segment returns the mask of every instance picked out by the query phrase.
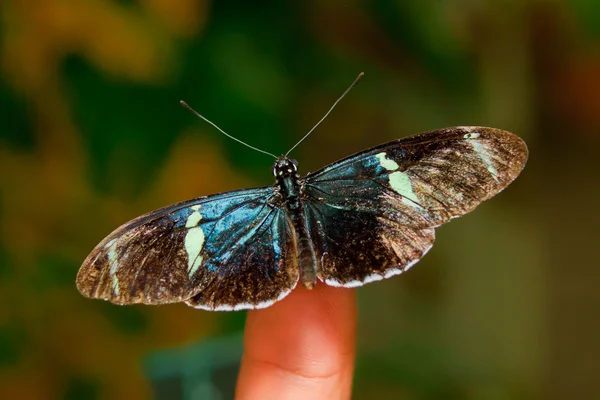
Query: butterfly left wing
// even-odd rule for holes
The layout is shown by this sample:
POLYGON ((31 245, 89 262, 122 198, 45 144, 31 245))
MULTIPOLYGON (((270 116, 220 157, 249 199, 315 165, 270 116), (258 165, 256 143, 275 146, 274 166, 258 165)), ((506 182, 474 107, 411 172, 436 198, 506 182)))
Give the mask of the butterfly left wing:
POLYGON ((341 160, 307 176, 304 186, 308 222, 320 263, 319 278, 329 284, 336 286, 356 286, 403 272, 420 259, 433 244, 435 227, 468 212, 503 189, 518 176, 527 159, 527 148, 522 140, 509 132, 491 128, 477 127, 457 127, 433 131, 381 145, 341 160))
POLYGON ((187 305, 210 310, 250 309, 266 307, 289 293, 297 283, 298 275, 294 257, 288 255, 296 250, 292 232, 284 212, 273 202, 274 190, 271 186, 257 189, 234 191, 191 200, 161 209, 135 219, 118 228, 101 242, 85 260, 78 274, 77 285, 81 293, 88 297, 105 299, 118 304, 160 304, 186 301, 187 305))

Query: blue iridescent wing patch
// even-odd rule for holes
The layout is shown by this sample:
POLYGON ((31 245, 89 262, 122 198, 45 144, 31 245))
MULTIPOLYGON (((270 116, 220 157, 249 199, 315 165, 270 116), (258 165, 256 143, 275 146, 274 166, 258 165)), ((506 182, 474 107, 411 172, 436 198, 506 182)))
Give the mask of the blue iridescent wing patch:
POLYGON ((118 304, 160 304, 186 301, 194 307, 212 310, 250 309, 265 307, 288 294, 296 285, 298 278, 297 268, 292 265, 294 258, 287 253, 294 249, 293 238, 287 219, 281 209, 270 204, 275 193, 271 187, 225 193, 192 200, 161 209, 135 219, 118 228, 101 242, 84 261, 77 278, 77 286, 84 296, 105 299, 118 304))

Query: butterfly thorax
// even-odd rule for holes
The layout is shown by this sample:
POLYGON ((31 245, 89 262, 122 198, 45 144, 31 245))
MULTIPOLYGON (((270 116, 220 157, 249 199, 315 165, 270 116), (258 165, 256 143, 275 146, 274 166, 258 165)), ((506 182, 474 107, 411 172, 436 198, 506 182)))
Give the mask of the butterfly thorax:
POLYGON ((317 264, 315 252, 306 221, 301 192, 300 178, 297 167, 297 161, 283 156, 276 160, 272 167, 272 172, 276 179, 276 185, 279 191, 287 215, 295 232, 297 252, 302 281, 305 287, 310 288, 314 287, 316 282, 317 270, 317 264))
POLYGON ((300 183, 299 185, 300 178, 297 169, 297 161, 286 157, 282 156, 273 164, 272 169, 273 174, 275 177, 279 191, 286 203, 289 203, 292 208, 295 209, 300 206, 299 197, 300 199, 300 183))

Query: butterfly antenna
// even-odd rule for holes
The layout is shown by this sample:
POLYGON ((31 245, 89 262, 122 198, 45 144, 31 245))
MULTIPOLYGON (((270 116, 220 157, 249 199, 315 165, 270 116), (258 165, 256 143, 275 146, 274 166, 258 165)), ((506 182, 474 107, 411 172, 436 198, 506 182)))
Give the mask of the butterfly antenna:
POLYGON ((346 95, 351 89, 357 85, 357 84, 363 76, 365 72, 361 72, 354 81, 345 91, 334 103, 324 116, 320 119, 312 129, 306 134, 286 153, 286 157, 302 142, 322 123, 336 106, 346 95))
POLYGON ((277 159, 277 157, 273 154, 263 150, 250 145, 230 135, 224 131, 215 124, 200 114, 188 105, 185 101, 181 100, 180 104, 191 112, 198 117, 202 119, 211 125, 223 134, 228 137, 254 150, 271 156, 277 159))

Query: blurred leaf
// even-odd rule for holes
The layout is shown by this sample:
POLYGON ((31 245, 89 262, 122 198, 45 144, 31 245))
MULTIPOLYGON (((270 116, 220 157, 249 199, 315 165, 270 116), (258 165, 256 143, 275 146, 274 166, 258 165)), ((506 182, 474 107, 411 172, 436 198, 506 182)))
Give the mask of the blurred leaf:
POLYGON ((119 330, 123 333, 131 335, 141 334, 147 331, 149 326, 149 322, 147 316, 139 307, 133 306, 117 306, 113 304, 105 302, 95 302, 96 307, 100 307, 100 312, 119 330))
POLYGON ((0 326, 0 367, 10 366, 18 363, 21 357, 25 342, 25 334, 22 329, 12 326, 0 326))
POLYGON ((434 346, 429 342, 424 342, 420 340, 403 340, 394 348, 387 349, 386 356, 382 357, 375 357, 367 355, 360 355, 357 364, 357 390, 360 391, 361 381, 400 383, 417 395, 418 398, 433 399, 443 398, 448 399, 462 399, 465 395, 465 389, 469 378, 457 367, 456 363, 459 358, 445 350, 434 346))
MULTIPOLYGON (((216 2, 214 6, 212 21, 201 40, 197 39, 186 48, 185 54, 186 64, 182 66, 178 95, 198 111, 230 134, 254 146, 276 154, 284 153, 291 145, 292 140, 289 131, 288 109, 295 95, 290 77, 286 72, 286 54, 291 53, 290 44, 292 30, 280 36, 272 34, 273 26, 268 26, 261 22, 262 14, 274 12, 267 4, 261 7, 253 4, 234 14, 226 5, 216 2)), ((233 165, 243 168, 252 175, 263 177, 268 173, 271 162, 268 157, 251 150, 214 132, 209 134, 222 142, 233 165)), ((184 117, 185 125, 203 127, 205 123, 184 117)), ((275 24, 281 24, 285 16, 272 18, 275 24)), ((271 4, 275 9, 287 8, 287 2, 279 5, 271 4)), ((212 128, 203 130, 211 132, 212 128)))
POLYGON ((80 125, 87 149, 92 158, 92 181, 100 191, 111 193, 118 192, 121 197, 136 197, 153 181, 167 156, 169 149, 184 125, 185 115, 178 102, 179 98, 173 90, 162 87, 138 84, 104 75, 79 56, 73 55, 63 61, 63 77, 68 90, 75 120, 80 125))
POLYGON ((243 312, 227 313, 221 316, 218 321, 219 323, 219 331, 224 335, 237 333, 243 331, 244 329, 247 313, 248 312, 243 312))
POLYGON ((366 3, 369 9, 377 20, 385 29, 391 39, 397 41, 411 57, 415 57, 412 61, 420 67, 430 71, 430 76, 439 79, 449 88, 456 92, 463 92, 472 86, 472 78, 474 73, 472 61, 462 51, 458 38, 451 29, 446 18, 443 14, 444 9, 443 4, 435 0, 426 0, 415 2, 391 2, 383 0, 377 0, 366 3))
POLYGON ((3 142, 16 149, 31 151, 35 144, 35 135, 32 124, 32 120, 27 102, 8 87, 5 81, 0 78, 0 121, 2 121, 2 126, 0 129, 0 145, 3 142))
POLYGON ((78 265, 58 254, 44 254, 39 256, 37 264, 39 273, 36 276, 35 283, 38 291, 52 288, 56 286, 63 286, 67 285, 71 287, 74 285, 78 265))
POLYGON ((7 277, 13 272, 13 268, 8 253, 3 247, 1 243, 0 244, 0 279, 3 278, 5 279, 7 277))
POLYGON ((580 21, 582 26, 585 30, 593 39, 600 39, 600 2, 593 0, 575 0, 570 3, 577 17, 580 21))
POLYGON ((98 380, 87 377, 76 376, 69 380, 64 397, 65 400, 88 400, 99 399, 101 396, 101 385, 98 380))
POLYGON ((139 5, 138 1, 134 0, 110 0, 118 4, 125 6, 137 6, 139 5))

